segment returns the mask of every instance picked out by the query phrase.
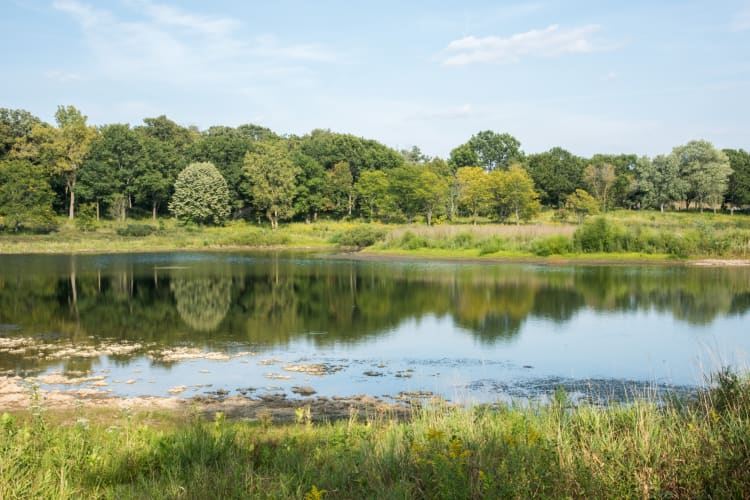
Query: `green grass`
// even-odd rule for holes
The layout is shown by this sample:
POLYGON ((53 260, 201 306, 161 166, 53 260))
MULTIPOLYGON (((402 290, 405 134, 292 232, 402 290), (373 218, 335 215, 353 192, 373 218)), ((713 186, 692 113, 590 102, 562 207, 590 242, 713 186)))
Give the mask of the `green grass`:
POLYGON ((266 226, 240 221, 232 221, 221 227, 184 226, 171 219, 133 221, 122 223, 107 221, 94 224, 92 230, 84 231, 66 221, 61 222, 57 231, 46 235, 5 233, 0 236, 0 253, 132 252, 235 248, 306 248, 310 249, 363 248, 374 254, 431 258, 459 258, 532 259, 545 258, 575 261, 646 261, 653 262, 680 259, 723 258, 747 259, 750 255, 750 218, 743 215, 730 216, 725 214, 639 211, 613 211, 601 217, 592 218, 581 226, 553 221, 550 212, 545 212, 533 223, 518 226, 483 223, 475 226, 467 222, 432 226, 367 224, 359 221, 320 221, 313 223, 289 223, 274 232, 266 226))
POLYGON ((299 410, 297 424, 275 425, 265 422, 229 422, 219 413, 213 421, 180 421, 161 414, 125 415, 108 419, 92 411, 91 419, 82 411, 48 416, 39 405, 19 415, 0 415, 0 497, 5 498, 431 498, 745 498, 750 484, 750 380, 723 371, 717 378, 718 385, 691 400, 658 404, 646 399, 607 408, 588 406, 573 408, 560 390, 548 405, 459 408, 436 406, 416 411, 412 420, 400 422, 381 415, 315 424, 304 409, 299 410))

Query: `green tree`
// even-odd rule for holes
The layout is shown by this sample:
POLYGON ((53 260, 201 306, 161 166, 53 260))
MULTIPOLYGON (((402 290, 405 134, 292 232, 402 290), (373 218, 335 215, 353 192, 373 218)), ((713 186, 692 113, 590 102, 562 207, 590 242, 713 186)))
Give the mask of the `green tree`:
POLYGON ((544 153, 529 155, 527 165, 527 169, 541 195, 541 201, 544 205, 561 207, 566 196, 582 186, 583 182, 583 161, 569 152, 559 147, 555 147, 544 153))
POLYGON ((730 208, 732 214, 737 207, 742 207, 750 205, 750 153, 742 149, 736 150, 727 149, 723 150, 729 161, 733 172, 729 178, 726 196, 726 201, 730 208))
POLYGON ((636 199, 638 186, 636 170, 638 158, 636 154, 595 154, 589 161, 590 164, 608 164, 613 165, 616 177, 608 194, 608 206, 616 207, 629 208, 637 204, 639 199, 636 199))
POLYGON ((14 231, 24 228, 48 228, 54 224, 54 213, 52 209, 52 202, 54 195, 49 184, 47 175, 43 167, 34 164, 26 160, 0 160, 0 214, 3 218, 6 226, 12 227, 14 231))
POLYGON ((354 180, 349 162, 344 161, 335 163, 328 173, 326 188, 329 209, 340 216, 346 214, 351 217, 354 202, 354 197, 355 193, 354 186, 354 180))
POLYGON ((39 118, 24 110, 16 109, 0 108, 0 159, 6 157, 10 152, 16 142, 21 139, 28 138, 31 134, 33 127, 42 123, 39 118))
POLYGON ((456 170, 462 167, 470 167, 479 165, 479 158, 477 153, 468 142, 467 142, 451 150, 449 158, 449 163, 455 171, 456 170))
POLYGON ((473 166, 459 168, 456 173, 458 185, 458 199, 459 205, 465 208, 471 215, 473 224, 476 225, 477 218, 487 207, 491 199, 487 173, 480 167, 473 166))
POLYGON ((253 204, 259 211, 264 212, 271 224, 273 230, 277 230, 279 220, 291 217, 294 213, 294 197, 296 188, 295 181, 300 169, 292 161, 290 157, 287 144, 283 141, 264 141, 256 143, 246 155, 244 164, 245 178, 244 190, 250 195, 253 204))
POLYGON ((355 192, 364 205, 368 208, 369 220, 372 221, 378 210, 384 206, 387 201, 389 185, 387 175, 382 171, 367 171, 362 173, 355 186, 355 192))
POLYGON ((420 184, 418 187, 418 197, 421 197, 423 210, 426 217, 427 225, 430 226, 434 215, 439 211, 445 207, 447 198, 449 193, 449 185, 446 178, 439 175, 430 169, 424 168, 420 174, 420 184))
POLYGON ((395 205, 406 217, 408 222, 412 221, 415 215, 421 211, 424 205, 426 193, 422 188, 422 177, 423 167, 411 164, 406 164, 388 171, 389 191, 395 205))
POLYGON ((644 156, 638 159, 636 168, 639 187, 644 194, 644 203, 648 206, 658 206, 663 213, 665 205, 684 198, 687 187, 686 181, 681 177, 679 167, 674 156, 659 155, 652 160, 644 156))
POLYGON ((450 160, 455 169, 465 166, 480 166, 489 171, 497 169, 507 170, 512 164, 524 161, 524 154, 520 149, 520 141, 508 133, 499 134, 489 130, 485 130, 473 135, 468 142, 451 151, 450 160))
POLYGON ((139 174, 139 167, 144 161, 144 151, 138 135, 126 124, 112 124, 101 127, 98 135, 93 142, 81 168, 79 183, 79 191, 83 198, 95 202, 97 220, 100 214, 100 203, 104 198, 110 202, 116 193, 125 200, 124 209, 121 213, 122 219, 126 215, 126 211, 133 207, 133 201, 138 192, 136 180, 139 174))
POLYGON ((539 194, 535 191, 533 180, 523 167, 519 165, 513 165, 507 171, 497 170, 490 172, 488 179, 489 189, 491 198, 490 205, 502 222, 512 216, 518 226, 521 221, 528 221, 540 211, 539 194))
POLYGON ((585 168, 583 174, 583 178, 593 194, 599 201, 601 205, 601 209, 606 212, 608 204, 608 196, 616 180, 615 166, 607 163, 592 163, 585 168))
POLYGON ((686 202, 688 206, 692 202, 696 203, 702 212, 705 204, 710 204, 715 212, 717 207, 728 187, 728 181, 732 171, 728 158, 723 152, 716 150, 710 142, 703 140, 693 140, 682 146, 675 147, 672 152, 680 171, 681 175, 687 182, 686 202))
POLYGON ((42 141, 44 151, 42 155, 51 163, 55 172, 63 177, 68 198, 68 218, 73 219, 75 215, 75 201, 78 173, 89 151, 91 144, 96 136, 96 129, 86 124, 87 117, 73 106, 59 106, 55 116, 58 127, 54 129, 36 126, 32 130, 32 134, 35 132, 44 134, 42 141))
POLYGON ((598 201, 583 189, 576 189, 575 192, 567 196, 565 200, 565 208, 575 213, 579 224, 582 224, 585 217, 599 213, 599 205, 598 201))
POLYGON ((314 159, 306 155, 296 146, 291 153, 291 158, 293 163, 297 168, 297 176, 295 181, 294 208, 295 215, 303 217, 308 222, 317 220, 319 212, 323 209, 324 203, 324 194, 327 178, 326 173, 322 165, 314 159))
POLYGON ((210 163, 192 163, 180 172, 175 183, 175 191, 168 208, 178 219, 203 224, 221 224, 229 214, 229 191, 225 180, 216 167, 210 163))

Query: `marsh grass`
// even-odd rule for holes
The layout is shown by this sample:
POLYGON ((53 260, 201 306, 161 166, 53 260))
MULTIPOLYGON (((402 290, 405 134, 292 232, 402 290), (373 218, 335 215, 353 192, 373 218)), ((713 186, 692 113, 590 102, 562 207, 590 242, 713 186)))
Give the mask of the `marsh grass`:
POLYGON ((558 390, 548 404, 483 406, 460 408, 437 404, 416 410, 411 420, 401 422, 380 414, 314 425, 303 410, 297 424, 277 425, 227 421, 219 412, 211 422, 194 416, 186 422, 155 414, 122 414, 108 419, 95 412, 89 420, 84 414, 47 414, 39 404, 26 413, 0 416, 0 498, 136 497, 141 498, 588 498, 745 498, 750 484, 750 381, 725 370, 713 378, 714 385, 689 399, 675 399, 665 404, 644 398, 611 407, 571 406, 565 391, 558 390))

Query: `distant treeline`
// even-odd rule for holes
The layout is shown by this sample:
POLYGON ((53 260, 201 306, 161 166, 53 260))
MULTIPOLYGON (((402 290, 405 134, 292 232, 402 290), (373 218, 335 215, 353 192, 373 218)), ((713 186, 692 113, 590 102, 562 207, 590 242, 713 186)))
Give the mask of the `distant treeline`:
POLYGON ((54 229, 56 215, 66 214, 84 229, 103 217, 117 219, 168 216, 200 224, 219 224, 228 218, 270 222, 275 229, 280 220, 314 220, 321 216, 332 218, 357 217, 390 221, 453 220, 458 217, 487 218, 518 223, 532 218, 544 206, 558 209, 560 218, 584 216, 613 208, 653 208, 738 209, 750 205, 750 154, 742 149, 717 151, 708 141, 696 140, 674 148, 671 153, 650 158, 633 154, 603 155, 581 158, 557 146, 540 154, 524 154, 519 141, 509 134, 483 130, 452 150, 448 159, 427 157, 418 147, 397 151, 371 139, 317 129, 303 136, 282 136, 258 125, 215 126, 205 130, 181 126, 164 116, 144 119, 143 125, 111 124, 93 128, 77 108, 59 106, 54 126, 25 111, 0 108, 0 217, 6 231, 54 229))

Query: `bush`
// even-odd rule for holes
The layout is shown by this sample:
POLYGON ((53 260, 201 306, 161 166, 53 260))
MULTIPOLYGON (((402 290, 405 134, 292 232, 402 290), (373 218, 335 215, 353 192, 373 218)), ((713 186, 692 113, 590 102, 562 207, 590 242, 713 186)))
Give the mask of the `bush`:
POLYGON ((494 236, 482 241, 479 246, 479 255, 485 255, 495 253, 507 249, 509 245, 509 241, 505 238, 494 236))
POLYGON ((603 217, 598 217, 582 224, 575 232, 573 238, 574 247, 579 250, 585 253, 610 252, 617 252, 627 248, 628 245, 623 245, 623 242, 627 243, 627 235, 622 228, 609 221, 603 217))
POLYGON ((370 226, 360 226, 349 230, 340 232, 334 235, 330 241, 341 246, 362 248, 370 246, 385 239, 386 231, 381 228, 370 226))
POLYGON ((146 224, 129 224, 124 227, 119 227, 116 229, 116 233, 121 236, 128 237, 144 237, 149 235, 155 232, 157 230, 153 226, 146 224))
POLYGON ((573 244, 569 237, 562 235, 557 235, 546 238, 533 241, 531 245, 531 250, 535 255, 542 256, 557 255, 571 252, 573 249, 573 244))
POLYGON ((406 231, 398 241, 397 246, 404 249, 411 250, 428 247, 428 241, 423 237, 417 235, 410 231, 406 231))

